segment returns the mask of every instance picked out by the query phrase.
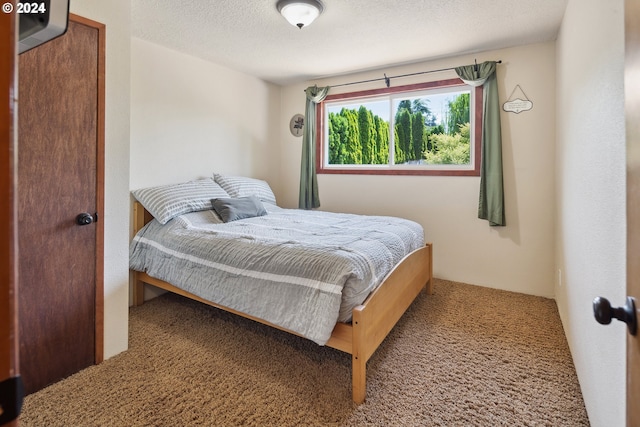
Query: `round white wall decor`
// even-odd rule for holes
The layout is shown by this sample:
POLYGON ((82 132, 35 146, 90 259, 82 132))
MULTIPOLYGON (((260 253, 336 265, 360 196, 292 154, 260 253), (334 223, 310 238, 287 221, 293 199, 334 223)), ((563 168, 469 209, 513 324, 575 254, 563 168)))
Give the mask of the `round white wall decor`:
POLYGON ((297 137, 298 137, 302 136, 303 132, 304 124, 304 115, 300 114, 296 114, 291 118, 290 125, 290 130, 291 134, 297 137))

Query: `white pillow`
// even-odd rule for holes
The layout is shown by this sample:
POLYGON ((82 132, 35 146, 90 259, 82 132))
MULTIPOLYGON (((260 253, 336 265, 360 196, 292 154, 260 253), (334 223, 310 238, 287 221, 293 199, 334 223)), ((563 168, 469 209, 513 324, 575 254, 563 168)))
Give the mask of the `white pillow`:
POLYGON ((274 194, 268 183, 265 181, 253 178, 238 176, 230 176, 218 174, 214 174, 214 179, 230 196, 235 198, 240 197, 256 196, 259 200, 276 205, 276 199, 274 194))
POLYGON ((211 178, 176 184, 145 188, 132 191, 132 195, 152 214, 155 219, 164 224, 176 216, 191 212, 206 210, 212 209, 212 199, 229 197, 229 194, 211 178))

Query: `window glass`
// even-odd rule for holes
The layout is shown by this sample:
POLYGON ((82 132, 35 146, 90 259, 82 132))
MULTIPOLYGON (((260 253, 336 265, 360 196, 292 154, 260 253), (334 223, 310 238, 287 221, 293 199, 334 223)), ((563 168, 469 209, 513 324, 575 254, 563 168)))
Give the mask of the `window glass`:
POLYGON ((476 158, 478 132, 476 132, 475 125, 481 111, 476 104, 476 99, 481 92, 462 83, 459 79, 410 86, 329 96, 322 103, 318 117, 320 130, 319 139, 318 173, 415 174, 477 175, 475 167, 480 165, 476 158))

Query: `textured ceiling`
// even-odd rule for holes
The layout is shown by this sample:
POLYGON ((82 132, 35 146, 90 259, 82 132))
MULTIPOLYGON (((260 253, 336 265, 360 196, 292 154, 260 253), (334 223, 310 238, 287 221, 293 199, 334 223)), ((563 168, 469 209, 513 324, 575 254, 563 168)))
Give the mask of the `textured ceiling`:
POLYGON ((313 24, 300 30, 287 22, 278 12, 275 5, 277 0, 133 0, 132 5, 132 36, 176 50, 282 85, 328 76, 379 68, 385 66, 408 63, 533 43, 555 40, 568 0, 321 0, 326 10, 313 24))

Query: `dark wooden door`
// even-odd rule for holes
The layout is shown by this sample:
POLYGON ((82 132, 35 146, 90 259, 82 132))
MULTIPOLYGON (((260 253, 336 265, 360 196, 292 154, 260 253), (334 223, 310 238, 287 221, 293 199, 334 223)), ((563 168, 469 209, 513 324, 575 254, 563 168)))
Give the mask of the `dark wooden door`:
POLYGON ((19 300, 20 363, 26 393, 30 393, 95 363, 97 343, 96 331, 102 314, 96 310, 101 284, 101 226, 101 158, 100 135, 102 125, 98 106, 100 102, 100 38, 98 29, 71 20, 65 35, 19 56, 18 165, 18 186, 19 300), (93 216, 98 213, 97 222, 79 226, 75 217, 86 212, 93 216))
MULTIPOLYGON (((627 153, 627 294, 635 299, 637 305, 636 314, 640 306, 640 76, 638 72, 640 68, 640 0, 625 0, 625 101, 626 123, 627 153)), ((627 426, 640 426, 640 332, 633 336, 628 333, 627 344, 627 426)))

